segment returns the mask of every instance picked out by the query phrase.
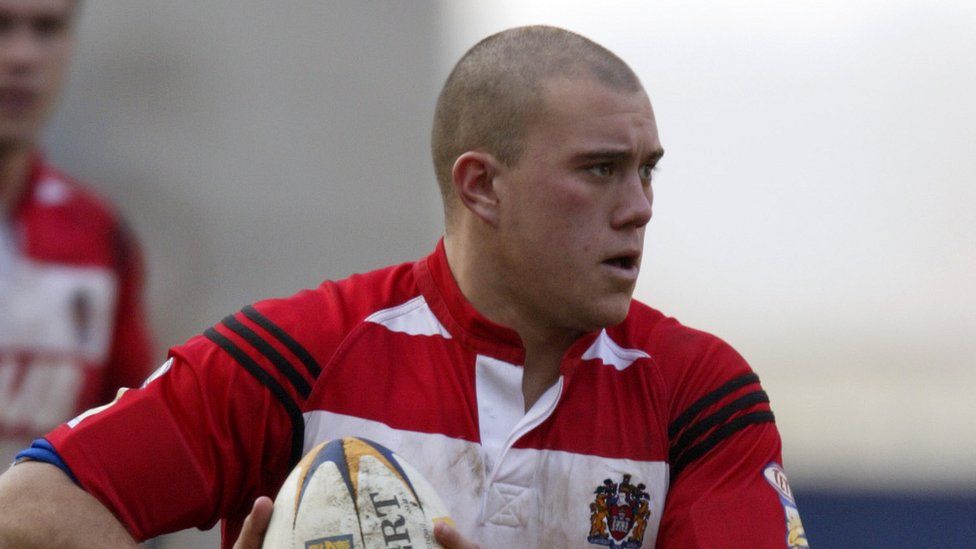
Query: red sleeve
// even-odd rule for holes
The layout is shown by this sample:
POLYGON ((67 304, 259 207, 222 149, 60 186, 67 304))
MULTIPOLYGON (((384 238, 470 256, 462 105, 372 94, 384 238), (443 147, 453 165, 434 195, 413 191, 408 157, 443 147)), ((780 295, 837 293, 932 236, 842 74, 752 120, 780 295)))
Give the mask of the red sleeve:
POLYGON ((781 467, 781 442, 766 394, 759 385, 759 380, 739 354, 721 340, 702 334, 692 358, 678 361, 684 367, 672 373, 671 418, 669 426, 669 460, 671 476, 657 547, 690 549, 719 547, 756 549, 794 547, 807 547, 798 514, 781 467))
POLYGON ((201 335, 173 351, 162 373, 143 388, 124 392, 113 404, 88 412, 53 431, 47 437, 83 488, 109 508, 138 540, 189 527, 209 528, 222 517, 233 519, 246 515, 253 498, 263 494, 272 495, 291 466, 291 449, 295 434, 294 414, 289 413, 276 395, 212 341, 201 335))
POLYGON ((363 306, 350 305, 334 284, 324 284, 320 289, 303 291, 289 298, 269 300, 242 309, 170 352, 170 359, 141 389, 126 391, 115 403, 86 413, 54 430, 47 438, 81 486, 102 501, 139 540, 188 527, 208 527, 225 518, 223 544, 230 547, 256 496, 274 496, 289 471, 302 456, 304 431, 303 409, 322 368, 346 332, 362 315, 363 306))
POLYGON ((115 234, 116 271, 119 279, 119 295, 115 316, 116 320, 102 393, 98 402, 107 402, 114 398, 117 389, 121 387, 137 387, 144 381, 151 371, 153 364, 151 339, 143 304, 143 288, 144 268, 142 255, 137 242, 124 225, 120 225, 115 234))

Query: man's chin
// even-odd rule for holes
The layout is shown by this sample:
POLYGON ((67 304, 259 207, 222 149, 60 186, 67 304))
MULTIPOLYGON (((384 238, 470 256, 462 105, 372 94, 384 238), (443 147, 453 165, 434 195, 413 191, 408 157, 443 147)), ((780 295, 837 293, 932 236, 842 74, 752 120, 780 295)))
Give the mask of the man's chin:
POLYGON ((607 304, 598 310, 592 310, 588 316, 586 324, 585 331, 596 331, 618 325, 625 320, 629 312, 630 304, 630 299, 627 299, 626 304, 620 303, 607 304))
POLYGON ((37 139, 37 135, 29 132, 7 131, 0 130, 0 151, 6 151, 29 148, 33 148, 37 139))

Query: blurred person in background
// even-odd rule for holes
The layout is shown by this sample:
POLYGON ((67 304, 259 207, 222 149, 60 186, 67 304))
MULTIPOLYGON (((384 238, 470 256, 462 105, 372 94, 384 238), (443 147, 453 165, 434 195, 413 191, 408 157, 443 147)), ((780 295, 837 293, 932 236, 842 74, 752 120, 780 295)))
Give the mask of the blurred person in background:
POLYGON ((139 247, 113 208, 76 181, 49 165, 38 148, 39 136, 57 100, 74 47, 74 22, 80 2, 73 0, 0 0, 0 458, 6 468, 23 444, 83 410, 111 401, 120 386, 138 386, 148 373, 152 351, 142 305, 143 267, 139 247))

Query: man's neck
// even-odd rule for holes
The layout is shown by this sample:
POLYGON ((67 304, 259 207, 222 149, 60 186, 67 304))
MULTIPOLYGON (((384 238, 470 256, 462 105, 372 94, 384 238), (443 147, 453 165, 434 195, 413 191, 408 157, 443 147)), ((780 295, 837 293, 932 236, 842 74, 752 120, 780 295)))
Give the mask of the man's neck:
POLYGON ((30 146, 19 145, 6 147, 0 146, 0 213, 7 213, 14 207, 27 183, 28 173, 30 168, 31 150, 30 146))
POLYGON ((491 282, 499 277, 484 268, 492 251, 479 249, 469 242, 456 241, 450 235, 445 237, 445 249, 450 269, 463 295, 479 312, 490 320, 513 329, 520 336, 525 352, 525 361, 523 375, 523 393, 527 410, 542 393, 558 379, 561 361, 564 354, 581 333, 562 329, 550 329, 524 314, 517 304, 513 304, 491 286, 491 282))
POLYGON ((582 332, 568 330, 564 327, 548 324, 540 314, 533 314, 499 281, 508 278, 498 271, 498 261, 494 261, 495 251, 478 245, 477 239, 466 239, 448 234, 444 239, 445 250, 450 270, 464 297, 483 315, 493 322, 506 326, 517 332, 525 346, 546 350, 546 355, 556 350, 565 351, 582 332))

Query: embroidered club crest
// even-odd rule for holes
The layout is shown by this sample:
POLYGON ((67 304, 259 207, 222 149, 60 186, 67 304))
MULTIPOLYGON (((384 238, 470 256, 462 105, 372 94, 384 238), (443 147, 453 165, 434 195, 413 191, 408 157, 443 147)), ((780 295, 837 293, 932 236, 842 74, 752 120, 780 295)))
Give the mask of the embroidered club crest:
POLYGON ((591 544, 606 546, 612 549, 636 549, 641 546, 650 515, 650 496, 644 483, 635 485, 631 484, 631 474, 624 474, 622 480, 618 485, 608 478, 604 480, 602 485, 597 487, 594 492, 594 500, 590 503, 591 523, 587 541, 591 544))

